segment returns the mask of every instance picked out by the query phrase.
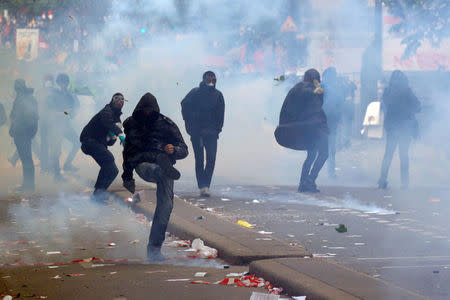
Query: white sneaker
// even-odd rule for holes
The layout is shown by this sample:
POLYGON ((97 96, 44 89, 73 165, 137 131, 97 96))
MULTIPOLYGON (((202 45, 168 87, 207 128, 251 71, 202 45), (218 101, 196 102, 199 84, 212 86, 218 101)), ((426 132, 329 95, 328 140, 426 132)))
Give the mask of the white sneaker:
POLYGON ((211 195, 208 187, 206 187, 202 189, 202 193, 201 195, 205 197, 210 197, 211 195))

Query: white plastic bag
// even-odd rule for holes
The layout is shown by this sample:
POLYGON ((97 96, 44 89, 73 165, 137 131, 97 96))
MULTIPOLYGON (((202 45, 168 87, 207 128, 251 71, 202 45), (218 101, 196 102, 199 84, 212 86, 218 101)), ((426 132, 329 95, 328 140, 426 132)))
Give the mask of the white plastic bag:
POLYGON ((203 258, 209 258, 214 257, 214 258, 218 256, 218 251, 215 249, 204 245, 204 243, 201 239, 197 238, 198 239, 193 240, 192 244, 192 248, 195 249, 198 255, 203 258))

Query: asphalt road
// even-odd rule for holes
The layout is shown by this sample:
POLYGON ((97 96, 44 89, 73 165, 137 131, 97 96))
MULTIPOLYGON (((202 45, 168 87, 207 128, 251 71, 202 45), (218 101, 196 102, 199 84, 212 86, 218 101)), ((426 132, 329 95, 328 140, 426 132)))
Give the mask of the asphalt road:
POLYGON ((433 299, 450 299, 450 227, 448 223, 448 216, 450 211, 449 190, 419 189, 406 191, 396 190, 381 191, 373 188, 340 188, 334 187, 322 188, 322 193, 317 195, 296 193, 296 187, 268 186, 216 186, 212 188, 213 196, 209 198, 198 197, 197 191, 187 184, 178 184, 176 193, 194 204, 234 222, 244 220, 255 225, 255 230, 267 232, 267 238, 273 236, 301 244, 318 256, 326 257, 344 265, 429 297, 433 299), (348 230, 344 233, 340 233, 334 228, 343 223, 348 230))
MULTIPOLYGON (((65 264, 84 259, 97 258, 111 262, 146 263, 146 250, 151 224, 144 215, 134 213, 129 207, 111 199, 109 205, 99 205, 92 202, 87 194, 82 195, 66 193, 56 197, 41 197, 4 200, 0 200, 0 267, 65 264)), ((195 259, 186 257, 195 253, 183 251, 187 248, 174 247, 170 244, 177 239, 168 235, 162 250, 166 256, 168 264, 220 268, 223 264, 218 260, 195 259)))

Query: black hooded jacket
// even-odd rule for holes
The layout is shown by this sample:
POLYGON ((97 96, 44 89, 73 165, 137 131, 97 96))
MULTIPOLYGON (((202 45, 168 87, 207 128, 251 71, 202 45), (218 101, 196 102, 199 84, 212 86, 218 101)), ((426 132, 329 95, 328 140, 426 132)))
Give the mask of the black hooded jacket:
POLYGON ((9 133, 11 137, 20 138, 27 138, 31 139, 36 135, 38 128, 38 119, 39 119, 37 102, 33 95, 33 89, 24 87, 24 88, 20 90, 16 90, 17 96, 14 102, 12 110, 10 116, 10 121, 11 121, 9 133))
POLYGON ((85 142, 89 140, 94 140, 101 144, 107 146, 111 146, 115 143, 115 139, 110 139, 108 142, 107 136, 111 133, 117 136, 122 132, 121 128, 115 124, 121 122, 120 117, 122 113, 121 110, 114 108, 110 102, 99 112, 93 117, 83 129, 80 136, 80 141, 81 143, 85 142))
POLYGON ((122 180, 127 181, 133 179, 133 171, 136 166, 143 162, 155 163, 157 154, 164 153, 164 147, 168 144, 173 144, 175 151, 170 157, 175 165, 176 160, 183 159, 188 156, 188 149, 176 124, 167 117, 159 113, 159 107, 156 98, 150 93, 146 93, 140 100, 131 116, 124 121, 124 128, 126 137, 123 154, 123 171, 122 180))
POLYGON ((317 71, 313 72, 310 70, 305 73, 304 80, 293 87, 289 92, 284 101, 280 114, 279 125, 275 132, 275 136, 279 144, 285 147, 297 150, 306 150, 312 145, 319 134, 328 134, 327 118, 322 108, 323 102, 323 93, 315 93, 316 88, 313 82, 315 79, 320 81, 320 75, 317 71))
POLYGON ((382 107, 385 113, 384 126, 387 131, 395 130, 398 129, 406 131, 408 133, 413 133, 416 121, 416 113, 420 112, 421 108, 421 104, 409 86, 406 76, 400 71, 394 71, 391 78, 389 86, 384 91, 382 98, 382 107))
POLYGON ((192 136, 211 135, 217 135, 217 137, 222 130, 224 122, 224 112, 225 108, 224 99, 222 93, 213 86, 207 86, 203 80, 198 87, 191 90, 181 102, 182 110, 182 115, 184 120, 187 133, 192 136))

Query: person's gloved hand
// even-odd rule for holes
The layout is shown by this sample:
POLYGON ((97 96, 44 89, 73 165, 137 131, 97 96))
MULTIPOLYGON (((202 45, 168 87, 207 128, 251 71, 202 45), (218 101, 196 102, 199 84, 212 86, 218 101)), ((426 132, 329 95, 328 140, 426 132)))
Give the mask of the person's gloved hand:
POLYGON ((119 144, 124 145, 125 141, 125 136, 123 134, 119 134, 119 137, 118 135, 120 142, 121 143, 119 144))
POLYGON ((123 181, 123 185, 130 193, 134 194, 135 192, 135 180, 133 179, 129 180, 125 180, 123 181))

